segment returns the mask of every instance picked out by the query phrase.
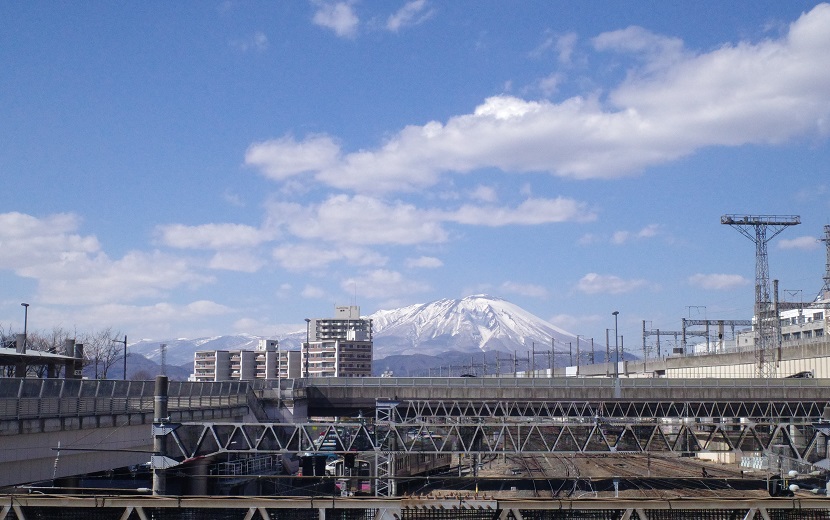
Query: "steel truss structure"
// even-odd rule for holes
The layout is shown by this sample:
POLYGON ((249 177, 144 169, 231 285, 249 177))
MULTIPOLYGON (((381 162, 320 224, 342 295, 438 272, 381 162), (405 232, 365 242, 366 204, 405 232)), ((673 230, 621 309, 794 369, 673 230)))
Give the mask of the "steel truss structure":
POLYGON ((473 496, 439 499, 410 497, 397 499, 313 497, 146 497, 133 495, 119 496, 48 496, 31 495, 8 495, 0 498, 0 520, 41 520, 75 518, 118 520, 133 520, 191 518, 208 518, 224 520, 325 520, 329 519, 378 520, 406 519, 445 520, 471 519, 476 520, 610 519, 631 520, 703 518, 716 520, 725 519, 764 520, 783 518, 792 520, 826 518, 830 515, 830 506, 826 498, 755 499, 687 498, 674 500, 660 499, 592 499, 586 500, 516 499, 498 500, 480 496, 473 496))
MULTIPOLYGON (((424 421, 434 418, 446 418, 463 417, 488 420, 505 418, 544 419, 570 418, 575 419, 611 418, 628 419, 655 419, 737 418, 755 421, 819 420, 826 406, 830 405, 830 397, 823 401, 800 399, 794 397, 791 401, 756 400, 735 398, 728 400, 667 400, 663 401, 639 400, 588 400, 526 401, 504 400, 496 401, 426 400, 413 399, 397 403, 392 413, 396 414, 391 423, 404 423, 410 421, 424 421)), ((745 391, 736 389, 736 393, 745 391)))
MULTIPOLYGON (((224 453, 249 454, 265 453, 323 455, 352 453, 364 458, 368 455, 446 454, 463 455, 485 454, 496 455, 650 453, 678 455, 703 452, 765 452, 774 446, 779 454, 801 461, 814 462, 827 457, 825 436, 812 423, 784 422, 718 422, 710 419, 655 422, 630 422, 606 420, 521 423, 514 422, 441 424, 436 422, 400 425, 370 425, 336 422, 300 423, 228 423, 182 424, 169 433, 168 456, 180 461, 224 453)), ((391 467, 387 474, 395 474, 391 467)))

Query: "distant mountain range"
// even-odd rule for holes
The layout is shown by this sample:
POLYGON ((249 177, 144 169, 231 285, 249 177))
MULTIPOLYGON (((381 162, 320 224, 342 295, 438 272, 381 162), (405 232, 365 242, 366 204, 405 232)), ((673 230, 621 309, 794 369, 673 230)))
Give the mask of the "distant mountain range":
MULTIPOLYGON (((503 299, 486 295, 476 295, 458 299, 447 299, 390 310, 383 310, 365 317, 373 320, 375 366, 381 371, 387 369, 399 374, 409 359, 422 369, 455 362, 474 364, 475 354, 500 352, 506 355, 516 352, 521 358, 534 347, 539 352, 549 352, 552 345, 557 354, 568 353, 576 343, 576 336, 503 299)), ((165 344, 167 366, 192 364, 194 351, 203 350, 254 349, 261 337, 245 334, 196 339, 142 340, 129 346, 130 352, 141 355, 156 363, 161 364, 161 344, 165 344)), ((281 349, 298 350, 307 337, 304 329, 293 333, 271 339, 279 339, 281 349)))

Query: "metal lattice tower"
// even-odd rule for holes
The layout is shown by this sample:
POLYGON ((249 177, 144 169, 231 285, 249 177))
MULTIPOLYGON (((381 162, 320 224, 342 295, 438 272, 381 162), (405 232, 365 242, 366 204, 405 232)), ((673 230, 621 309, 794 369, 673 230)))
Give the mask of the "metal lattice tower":
POLYGON ((818 239, 826 244, 826 270, 823 278, 824 282, 822 289, 818 295, 818 299, 826 299, 830 298, 830 225, 824 225, 824 238, 818 239))
POLYGON ((779 343, 780 331, 779 317, 770 296, 769 270, 767 252, 767 243, 787 227, 800 224, 800 216, 790 215, 722 215, 721 224, 730 225, 756 244, 755 295, 754 315, 756 323, 754 329, 756 373, 758 377, 765 378, 775 377, 776 365, 774 353, 779 343), (767 237, 767 229, 773 232, 767 237))

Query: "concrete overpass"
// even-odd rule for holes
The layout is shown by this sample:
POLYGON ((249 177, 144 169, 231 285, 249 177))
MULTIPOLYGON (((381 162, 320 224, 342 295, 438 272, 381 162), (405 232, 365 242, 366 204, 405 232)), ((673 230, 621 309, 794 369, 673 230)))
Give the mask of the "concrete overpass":
POLYGON ((804 418, 819 419, 830 402, 830 379, 754 379, 586 378, 560 377, 554 378, 474 377, 382 378, 316 378, 293 381, 288 396, 294 396, 298 407, 306 405, 309 417, 355 416, 360 412, 371 415, 377 401, 395 401, 402 417, 437 415, 496 417, 500 416, 603 417, 653 417, 729 417, 775 419, 804 418))
MULTIPOLYGON (((152 454, 151 427, 153 423, 154 381, 142 381, 0 378, 0 486, 58 478, 148 462, 152 454)), ((209 383, 171 382, 169 403, 170 421, 254 421, 258 419, 250 411, 258 406, 246 382, 209 383)))

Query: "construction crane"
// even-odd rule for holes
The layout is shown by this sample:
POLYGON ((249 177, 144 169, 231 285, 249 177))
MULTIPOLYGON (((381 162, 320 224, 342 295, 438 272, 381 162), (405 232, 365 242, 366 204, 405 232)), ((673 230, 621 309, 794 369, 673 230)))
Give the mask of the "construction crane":
POLYGON ((721 224, 730 225, 756 244, 754 328, 756 375, 761 378, 775 377, 777 365, 774 354, 780 342, 780 326, 778 312, 771 301, 767 247, 768 242, 788 227, 800 224, 800 216, 790 215, 741 215, 730 214, 721 216, 721 224), (767 235, 768 230, 772 231, 771 235, 767 235))

